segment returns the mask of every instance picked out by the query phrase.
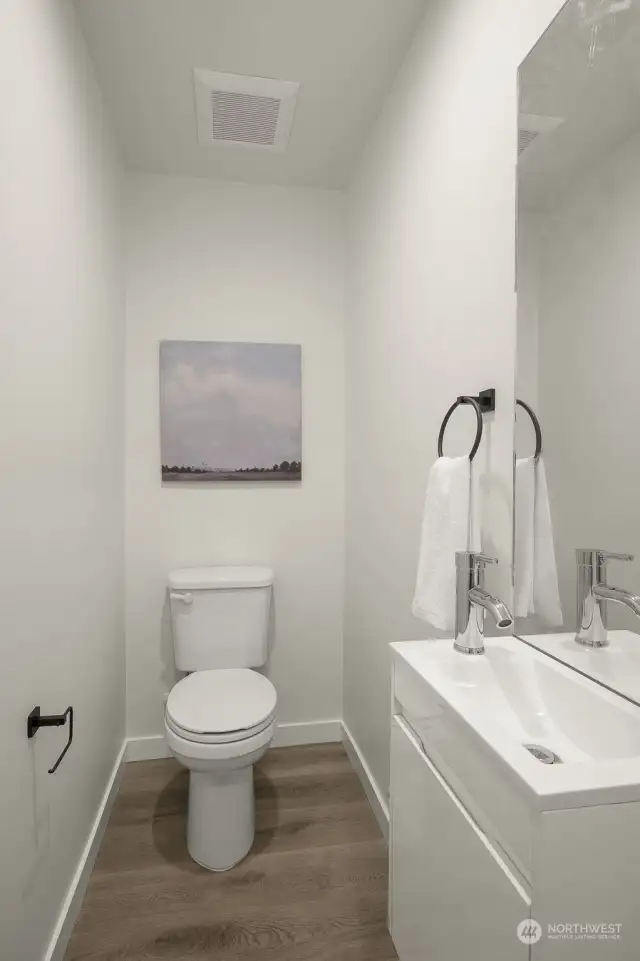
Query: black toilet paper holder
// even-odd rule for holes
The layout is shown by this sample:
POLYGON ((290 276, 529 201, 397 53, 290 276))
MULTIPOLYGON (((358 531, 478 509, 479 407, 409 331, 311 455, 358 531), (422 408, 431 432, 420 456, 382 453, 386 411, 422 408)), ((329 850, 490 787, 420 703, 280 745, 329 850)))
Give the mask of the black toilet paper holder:
POLYGON ((27 735, 29 739, 33 738, 41 727, 57 727, 64 726, 69 720, 69 736, 65 747, 55 763, 47 772, 51 774, 55 773, 72 744, 74 731, 74 714, 73 707, 69 706, 63 714, 55 715, 42 715, 40 706, 35 706, 27 718, 27 735))

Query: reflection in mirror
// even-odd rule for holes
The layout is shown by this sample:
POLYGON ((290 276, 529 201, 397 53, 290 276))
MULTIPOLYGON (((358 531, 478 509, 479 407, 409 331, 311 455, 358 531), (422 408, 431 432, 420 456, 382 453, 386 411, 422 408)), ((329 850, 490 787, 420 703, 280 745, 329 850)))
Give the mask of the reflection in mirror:
POLYGON ((537 647, 640 703, 640 513, 637 505, 640 488, 640 269, 640 0, 570 0, 520 68, 518 159, 518 333, 516 394, 539 420, 542 438, 536 438, 534 420, 520 404, 516 419, 516 472, 514 559, 516 633, 537 647), (636 555, 636 560, 605 557, 608 551, 636 555))

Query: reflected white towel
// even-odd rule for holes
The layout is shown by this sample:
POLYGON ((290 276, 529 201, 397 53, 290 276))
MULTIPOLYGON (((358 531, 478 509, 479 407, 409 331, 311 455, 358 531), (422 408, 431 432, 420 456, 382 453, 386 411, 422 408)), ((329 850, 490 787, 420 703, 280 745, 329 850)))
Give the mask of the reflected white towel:
POLYGON ((428 480, 423 519, 416 586, 412 609, 414 615, 429 622, 438 629, 448 631, 453 630, 455 615, 455 551, 480 550, 479 493, 475 472, 469 459, 467 456, 458 458, 440 457, 431 469, 428 480))
POLYGON ((516 617, 525 617, 531 614, 539 615, 548 626, 561 626, 563 621, 559 595, 557 571, 553 539, 553 532, 545 470, 543 460, 532 457, 517 460, 515 476, 515 613, 516 617))

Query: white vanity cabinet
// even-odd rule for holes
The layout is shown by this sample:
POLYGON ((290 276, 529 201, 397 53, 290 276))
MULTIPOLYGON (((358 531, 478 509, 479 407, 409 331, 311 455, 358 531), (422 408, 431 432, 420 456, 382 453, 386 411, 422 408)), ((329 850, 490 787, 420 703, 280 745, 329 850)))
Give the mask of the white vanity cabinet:
POLYGON ((394 643, 390 811, 390 929, 401 961, 640 961, 640 709, 528 646, 493 638, 484 656, 469 658, 454 651, 450 640, 394 643), (533 745, 556 753, 556 764, 542 764, 526 747, 533 745), (531 944, 518 938, 518 927, 526 921, 531 944))
POLYGON ((393 717, 391 742, 391 868, 390 929, 401 961, 461 961, 472 957, 503 961, 529 961, 529 946, 519 941, 516 935, 518 924, 530 916, 530 905, 525 892, 428 758, 419 739, 402 717, 393 717))

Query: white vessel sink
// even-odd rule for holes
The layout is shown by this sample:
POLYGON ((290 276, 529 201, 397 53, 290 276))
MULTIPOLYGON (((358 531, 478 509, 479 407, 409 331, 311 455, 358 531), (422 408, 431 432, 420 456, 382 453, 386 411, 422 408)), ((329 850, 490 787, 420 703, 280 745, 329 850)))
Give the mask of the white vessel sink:
POLYGON ((609 646, 595 649, 586 647, 575 642, 573 633, 552 634, 525 636, 520 639, 602 684, 640 704, 640 635, 626 630, 613 630, 608 632, 609 646))
POLYGON ((640 708, 514 638, 488 640, 484 656, 468 656, 454 652, 451 640, 394 643, 396 707, 450 776, 458 778, 473 794, 475 773, 485 783, 493 772, 507 790, 511 784, 519 796, 540 810, 585 806, 640 799, 640 708), (547 750, 557 757, 556 763, 544 763, 527 750, 526 744, 547 750))

